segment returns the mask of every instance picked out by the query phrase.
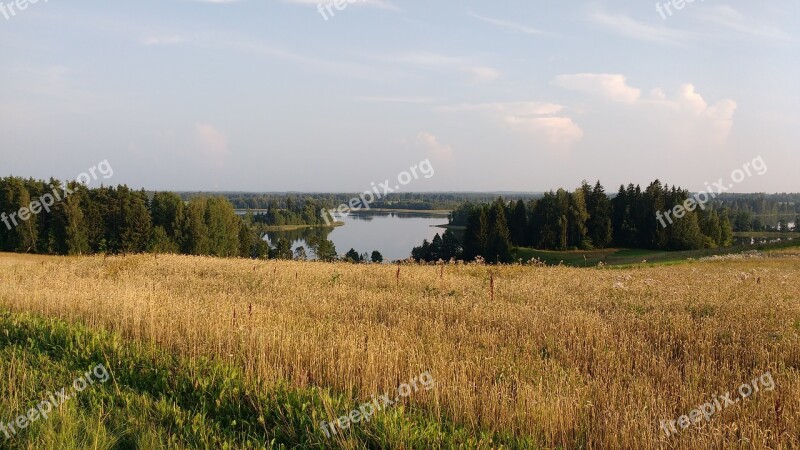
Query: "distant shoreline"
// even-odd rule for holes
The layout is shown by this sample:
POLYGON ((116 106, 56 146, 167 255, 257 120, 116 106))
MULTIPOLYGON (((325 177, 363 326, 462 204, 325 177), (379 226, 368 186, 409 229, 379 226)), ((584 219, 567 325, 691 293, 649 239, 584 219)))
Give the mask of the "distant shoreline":
POLYGON ((294 231, 303 229, 322 228, 334 228, 346 225, 344 222, 335 222, 330 225, 293 225, 271 226, 263 226, 263 231, 268 232, 290 231, 294 231))
MULTIPOLYGON (((387 213, 410 214, 417 214, 422 216, 443 217, 449 217, 451 210, 422 210, 400 209, 373 208, 369 210, 352 211, 351 214, 355 215, 367 213, 387 213)), ((272 232, 295 231, 304 229, 321 228, 334 228, 344 226, 346 223, 342 221, 337 221, 329 225, 325 224, 319 225, 300 224, 292 225, 270 226, 262 226, 262 230, 266 232, 272 232)), ((268 210, 254 209, 235 209, 236 215, 245 215, 248 211, 256 213, 261 212, 265 212, 268 210)), ((446 228, 450 225, 444 224, 442 225, 436 225, 436 227, 446 228)), ((459 227, 455 227, 452 229, 459 229, 459 227)))
POLYGON ((462 231, 466 230, 466 226, 458 225, 443 224, 441 225, 434 225, 434 227, 439 228, 450 230, 458 231, 462 231))
POLYGON ((374 212, 388 213, 391 212, 409 214, 416 214, 438 216, 448 216, 453 211, 449 210, 424 210, 402 209, 370 208, 372 209, 366 210, 355 211, 355 213, 374 212))

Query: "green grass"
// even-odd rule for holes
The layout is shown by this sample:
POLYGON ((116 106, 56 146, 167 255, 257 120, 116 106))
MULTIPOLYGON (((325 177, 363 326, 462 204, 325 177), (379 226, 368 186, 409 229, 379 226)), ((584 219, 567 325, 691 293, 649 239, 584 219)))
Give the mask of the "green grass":
POLYGON ((664 251, 641 249, 600 249, 585 251, 550 251, 527 248, 515 248, 514 258, 526 261, 536 257, 548 265, 557 265, 563 262, 564 265, 576 267, 590 267, 597 266, 601 261, 604 265, 619 266, 641 265, 644 260, 649 265, 668 265, 682 263, 688 260, 717 255, 735 254, 753 250, 764 251, 796 247, 800 247, 800 240, 773 243, 719 248, 683 251, 664 251))
POLYGON ((618 249, 606 249, 582 251, 551 251, 520 247, 515 249, 515 259, 522 259, 524 262, 534 258, 537 258, 549 265, 559 265, 562 261, 564 265, 579 267, 588 266, 588 267, 595 266, 600 262, 619 251, 618 249))
POLYGON ((115 333, 87 329, 82 325, 34 316, 0 312, 0 421, 8 423, 47 397, 47 393, 71 386, 76 378, 102 363, 111 377, 105 384, 96 383, 50 413, 49 418, 36 421, 9 440, 0 432, 0 448, 116 449, 195 448, 236 449, 259 448, 277 449, 370 448, 501 448, 535 448, 532 438, 526 439, 472 432, 426 412, 401 405, 376 413, 369 422, 357 423, 346 432, 345 441, 327 439, 317 427, 321 420, 331 421, 355 408, 360 401, 347 395, 320 388, 294 388, 282 383, 270 383, 269 387, 249 384, 238 369, 217 361, 203 360, 188 361, 150 344, 126 341, 115 333))
POLYGON ((748 232, 734 232, 733 235, 735 237, 740 237, 767 238, 791 238, 800 239, 800 233, 792 231, 752 231, 748 232))

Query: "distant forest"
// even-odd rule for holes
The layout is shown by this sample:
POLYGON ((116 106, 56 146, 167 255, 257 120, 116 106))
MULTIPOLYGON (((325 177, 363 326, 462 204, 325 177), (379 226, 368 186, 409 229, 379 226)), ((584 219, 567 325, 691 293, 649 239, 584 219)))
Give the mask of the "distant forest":
MULTIPOLYGON (((322 225, 321 210, 349 201, 353 194, 254 194, 230 193, 219 195, 137 191, 126 186, 90 188, 74 182, 67 184, 68 195, 59 181, 0 177, 0 251, 71 255, 99 253, 130 253, 153 252, 258 258, 306 258, 305 248, 292 249, 290 239, 276 240, 271 247, 263 238, 265 225, 322 225), (259 210, 237 215, 234 207, 243 207, 259 210)), ((513 246, 547 249, 585 249, 611 246, 676 250, 730 245, 732 231, 788 230, 790 222, 800 223, 800 194, 723 194, 708 205, 705 211, 699 209, 665 228, 658 225, 654 212, 667 210, 689 198, 689 192, 653 181, 644 191, 637 186, 620 187, 616 195, 607 195, 599 182, 593 187, 585 183, 573 192, 562 190, 540 194, 514 194, 499 200, 496 194, 476 193, 391 194, 384 199, 383 207, 426 210, 450 208, 450 224, 453 229, 413 250, 412 255, 417 260, 475 259, 479 255, 491 262, 509 262, 513 246)), ((319 235, 308 242, 311 251, 323 260, 339 258, 332 242, 319 235)), ((351 261, 380 260, 380 255, 367 256, 348 251, 351 261)))
MULTIPOLYGON (((392 193, 379 200, 375 201, 369 206, 373 209, 399 209, 425 211, 438 210, 453 210, 465 202, 482 203, 488 203, 500 196, 510 200, 527 200, 540 197, 542 193, 508 193, 497 192, 495 193, 392 193)), ((307 200, 311 199, 326 208, 332 208, 339 204, 348 203, 352 198, 357 197, 361 193, 232 193, 228 192, 216 193, 180 193, 186 201, 194 196, 224 196, 238 209, 265 210, 269 209, 298 211, 307 200)))
MULTIPOLYGON (((291 259, 305 254, 305 249, 299 248, 293 252, 290 241, 279 241, 271 248, 248 217, 237 216, 232 205, 226 198, 194 196, 186 202, 180 195, 169 192, 148 193, 143 190, 135 191, 126 186, 90 188, 74 182, 67 184, 66 189, 56 180, 46 181, 13 177, 0 178, 0 212, 4 221, 0 225, 0 251, 31 253, 71 255, 102 253, 120 254, 149 252, 234 257, 291 259)), ((331 241, 313 240, 311 249, 323 259, 336 259, 336 251, 331 241)))
POLYGON ((494 264, 512 262, 512 247, 530 247, 546 250, 569 250, 617 247, 662 250, 688 250, 731 246, 734 231, 789 230, 789 220, 794 220, 796 231, 800 220, 800 194, 781 194, 770 196, 759 194, 730 194, 722 196, 664 227, 657 221, 656 212, 670 210, 690 197, 690 193, 674 186, 670 187, 656 180, 643 190, 637 185, 621 186, 615 196, 608 196, 599 181, 593 187, 585 182, 572 193, 563 189, 546 193, 539 199, 510 201, 499 198, 491 204, 464 203, 450 214, 450 227, 464 229, 460 241, 451 230, 412 250, 412 257, 419 261, 430 261, 456 259, 473 260, 479 257, 494 264), (764 216, 775 216, 778 225, 767 227, 762 222, 764 216))
MULTIPOLYGON (((324 222, 319 213, 320 208, 333 208, 340 204, 349 202, 356 194, 310 193, 179 193, 187 201, 196 196, 222 196, 228 199, 238 210, 255 210, 255 222, 271 226, 294 225, 320 225, 324 222), (316 214, 311 212, 316 209, 316 214)), ((778 230, 781 221, 790 222, 800 213, 800 194, 742 194, 722 193, 708 203, 709 209, 728 212, 734 231, 778 230)), ((488 204, 501 197, 505 200, 516 202, 520 200, 526 203, 542 199, 546 193, 496 193, 393 193, 371 204, 371 209, 385 209, 422 211, 442 210, 453 211, 457 217, 450 221, 454 225, 467 225, 462 209, 465 204, 488 204)), ((615 198, 620 192, 608 194, 609 199, 615 198)))

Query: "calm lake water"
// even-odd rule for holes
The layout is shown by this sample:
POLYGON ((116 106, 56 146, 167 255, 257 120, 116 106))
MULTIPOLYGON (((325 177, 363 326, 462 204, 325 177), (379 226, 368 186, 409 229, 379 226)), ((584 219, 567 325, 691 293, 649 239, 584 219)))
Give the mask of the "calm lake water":
MULTIPOLYGON (((310 257, 314 256, 307 243, 307 239, 314 235, 333 241, 339 256, 344 255, 350 248, 354 248, 359 254, 368 253, 370 256, 373 250, 378 250, 383 256, 385 262, 409 258, 412 248, 420 245, 425 238, 430 242, 437 233, 442 234, 445 230, 436 226, 448 223, 447 215, 437 215, 421 212, 406 213, 388 212, 355 212, 341 219, 346 225, 332 229, 328 228, 309 228, 291 231, 268 232, 265 239, 272 244, 278 239, 291 239, 293 250, 302 245, 310 257)), ((765 238, 735 237, 733 245, 746 245, 773 242, 780 242, 779 238, 765 238)))
POLYGON ((383 256, 385 262, 408 258, 413 248, 420 245, 425 238, 431 241, 437 232, 441 235, 445 230, 435 226, 448 223, 447 215, 434 215, 423 213, 367 212, 354 212, 340 220, 346 225, 330 229, 303 229, 294 231, 268 232, 266 239, 271 243, 279 238, 292 240, 292 248, 305 247, 308 254, 313 256, 306 241, 313 234, 332 240, 339 255, 344 254, 353 247, 359 254, 366 253, 371 254, 373 250, 378 250, 383 256))

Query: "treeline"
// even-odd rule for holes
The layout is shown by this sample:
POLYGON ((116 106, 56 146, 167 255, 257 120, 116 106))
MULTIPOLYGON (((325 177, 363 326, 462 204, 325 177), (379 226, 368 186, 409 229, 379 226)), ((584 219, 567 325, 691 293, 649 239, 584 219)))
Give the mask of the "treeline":
MULTIPOLYGON (((253 222, 255 215, 238 216, 230 202, 222 197, 193 196, 185 200, 177 193, 136 191, 125 186, 92 188, 73 182, 64 186, 57 180, 44 181, 11 177, 0 178, 0 251, 62 255, 80 255, 100 253, 131 254, 146 252, 269 259, 308 259, 307 249, 301 246, 292 250, 293 238, 274 239, 271 247, 253 222)), ((310 250, 322 261, 383 262, 383 256, 376 250, 369 256, 351 250, 341 259, 333 243, 322 232, 306 239, 310 250)), ((294 211, 299 207, 308 214, 317 207, 312 201, 287 205, 294 211)))
POLYGON ((11 217, 0 228, 0 248, 4 251, 50 254, 83 254, 97 252, 136 252, 147 247, 152 236, 152 224, 148 207, 148 198, 144 191, 134 191, 124 186, 115 189, 106 187, 90 190, 84 186, 73 182, 64 186, 56 180, 45 181, 12 177, 0 178, 0 211, 4 218, 11 217))
POLYGON ((0 178, 0 211, 6 220, 0 227, 0 251, 69 255, 101 253, 122 253, 163 252, 230 257, 268 257, 272 250, 248 224, 235 214, 233 206, 226 199, 219 197, 196 197, 185 203, 178 194, 166 192, 153 194, 151 199, 144 190, 136 191, 124 185, 89 189, 84 185, 72 182, 64 186, 57 180, 44 181, 14 177, 0 178))
POLYGON ((714 204, 723 207, 727 207, 734 211, 745 211, 757 216, 778 216, 785 215, 792 216, 800 214, 800 194, 778 193, 774 194, 754 193, 747 194, 733 193, 722 193, 714 200, 714 204))
POLYGON ((264 212, 248 213, 252 215, 252 222, 269 226, 300 225, 322 226, 327 224, 321 214, 325 211, 323 204, 312 198, 303 198, 287 197, 284 202, 279 202, 273 198, 264 212))
MULTIPOLYGON (((317 208, 334 208, 341 204, 346 204, 361 193, 265 193, 223 192, 221 193, 181 193, 182 198, 187 201, 196 196, 223 196, 231 202, 236 209, 267 210, 272 209, 299 212, 303 210, 307 202, 314 202, 317 208)), ((372 203, 370 208, 379 209, 399 209, 420 211, 441 210, 451 210, 466 202, 481 203, 488 203, 498 197, 499 193, 388 193, 372 203)), ((540 194, 516 193, 507 194, 503 193, 504 198, 513 200, 520 199, 526 200, 536 198, 540 194)))
POLYGON ((413 248, 411 258, 418 262, 424 261, 429 262, 441 261, 459 260, 463 259, 463 248, 461 242, 451 230, 446 230, 441 237, 437 232, 431 243, 424 239, 422 246, 413 248))
MULTIPOLYGON (((452 212, 450 225, 463 227, 462 251, 460 258, 473 261, 478 255, 488 262, 512 262, 512 247, 531 247, 547 250, 593 249, 611 247, 643 248, 659 250, 686 250, 727 246, 732 244, 732 226, 727 209, 715 209, 707 205, 685 213, 680 219, 672 217, 672 223, 660 222, 655 213, 665 212, 683 204, 690 196, 688 191, 662 184, 657 179, 643 190, 637 185, 622 186, 613 198, 608 196, 599 181, 593 187, 585 182, 577 189, 571 192, 562 189, 545 193, 542 198, 526 201, 506 202, 502 198, 489 205, 465 204, 452 212)), ((415 259, 430 261, 431 255, 422 248, 433 248, 433 243, 424 243, 411 254, 415 259)))
POLYGON ((412 259, 427 262, 457 260, 473 261, 480 258, 489 263, 508 263, 513 261, 512 250, 514 239, 512 238, 507 217, 511 217, 514 213, 511 208, 524 203, 521 199, 517 203, 504 201, 501 197, 491 204, 485 205, 464 204, 455 213, 466 217, 466 225, 461 242, 449 228, 441 237, 437 234, 429 244, 426 239, 420 247, 415 247, 412 251, 412 259))
MULTIPOLYGON (((319 209, 329 209, 350 201, 355 194, 337 193, 235 193, 180 193, 181 197, 187 201, 194 197, 222 196, 228 199, 236 209, 255 210, 258 222, 268 226, 291 225, 322 225, 319 209)), ((726 210, 735 231, 785 230, 780 222, 786 225, 800 214, 800 194, 746 194, 722 193, 709 202, 710 209, 719 211, 726 210)), ((390 193, 372 203, 371 208, 425 211, 432 210, 450 210, 458 216, 453 218, 453 224, 465 225, 467 210, 460 208, 464 203, 487 204, 499 197, 516 202, 521 199, 526 203, 543 198, 544 193, 390 193)), ((608 199, 613 199, 615 194, 611 193, 608 199)))
POLYGON ((723 193, 712 202, 715 207, 729 210, 734 231, 790 231, 789 222, 793 221, 795 228, 800 221, 800 194, 735 194, 723 193))

